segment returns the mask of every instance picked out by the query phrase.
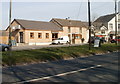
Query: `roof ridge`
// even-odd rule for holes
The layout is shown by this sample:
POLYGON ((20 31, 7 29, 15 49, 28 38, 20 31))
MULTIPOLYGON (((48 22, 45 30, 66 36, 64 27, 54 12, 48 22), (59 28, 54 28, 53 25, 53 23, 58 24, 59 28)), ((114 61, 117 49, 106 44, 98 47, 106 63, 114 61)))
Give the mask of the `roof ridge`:
POLYGON ((57 19, 64 20, 75 21, 81 22, 83 21, 77 20, 67 19, 55 18, 51 18, 53 19, 57 19))
POLYGON ((107 14, 100 17, 103 17, 110 16, 116 14, 114 13, 112 14, 107 14))
POLYGON ((50 22, 44 21, 43 21, 31 20, 19 19, 14 19, 17 20, 26 21, 37 22, 43 22, 48 23, 50 22))

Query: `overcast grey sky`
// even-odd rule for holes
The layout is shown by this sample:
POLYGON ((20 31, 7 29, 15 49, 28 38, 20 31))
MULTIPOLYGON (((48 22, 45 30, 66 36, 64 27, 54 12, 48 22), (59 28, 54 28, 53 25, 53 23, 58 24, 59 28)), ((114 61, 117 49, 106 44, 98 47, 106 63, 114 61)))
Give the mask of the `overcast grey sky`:
MULTIPOLYGON (((62 19, 69 17, 70 17, 70 19, 85 21, 87 21, 87 16, 88 18, 87 11, 87 2, 13 2, 12 5, 12 20, 15 19, 23 19, 30 20, 45 21, 49 21, 53 18, 64 18, 62 19)), ((91 2, 91 14, 92 18, 91 19, 92 21, 94 16, 95 18, 100 16, 103 15, 114 13, 114 2, 91 2)), ((9 21, 9 2, 2 2, 2 29, 6 29, 7 25, 8 27, 9 21)), ((1 24, 0 27, 1 29, 1 24)))

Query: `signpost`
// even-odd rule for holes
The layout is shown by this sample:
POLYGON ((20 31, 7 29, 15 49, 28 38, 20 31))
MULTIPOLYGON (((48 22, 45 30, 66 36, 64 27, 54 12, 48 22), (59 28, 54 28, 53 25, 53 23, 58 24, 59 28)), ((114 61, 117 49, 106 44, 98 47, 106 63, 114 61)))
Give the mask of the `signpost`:
POLYGON ((100 47, 100 40, 98 39, 97 38, 94 42, 94 47, 100 47))

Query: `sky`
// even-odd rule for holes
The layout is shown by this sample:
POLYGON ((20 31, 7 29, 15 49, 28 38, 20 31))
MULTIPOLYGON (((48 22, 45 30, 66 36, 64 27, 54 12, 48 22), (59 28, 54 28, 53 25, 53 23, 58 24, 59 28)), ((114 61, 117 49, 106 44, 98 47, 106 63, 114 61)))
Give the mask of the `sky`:
MULTIPOLYGON (((88 11, 87 2, 83 1, 85 2, 81 1, 77 2, 77 0, 76 0, 73 2, 69 1, 69 2, 65 0, 67 2, 54 2, 55 1, 53 0, 53 2, 47 2, 46 0, 44 2, 40 1, 33 2, 33 0, 31 1, 27 1, 29 0, 22 2, 22 0, 18 2, 16 2, 13 0, 12 5, 12 20, 15 19, 23 19, 28 20, 43 21, 47 21, 47 22, 51 20, 53 18, 59 18, 64 19, 68 17, 70 17, 70 19, 84 21, 88 21, 88 17, 87 13, 88 11)), ((106 2, 104 2, 105 0, 102 2, 91 2, 91 21, 92 21, 99 17, 103 15, 110 14, 114 13, 114 4, 113 0, 111 1, 109 0, 109 2, 106 0, 106 2)), ((0 23, 1 24, 0 27, 2 30, 6 29, 9 24, 9 2, 6 0, 5 0, 1 3, 2 5, 2 9, 0 15, 2 19, 0 19, 1 20, 0 23)))
POLYGON ((120 0, 118 4, 118 10, 120 14, 120 0))

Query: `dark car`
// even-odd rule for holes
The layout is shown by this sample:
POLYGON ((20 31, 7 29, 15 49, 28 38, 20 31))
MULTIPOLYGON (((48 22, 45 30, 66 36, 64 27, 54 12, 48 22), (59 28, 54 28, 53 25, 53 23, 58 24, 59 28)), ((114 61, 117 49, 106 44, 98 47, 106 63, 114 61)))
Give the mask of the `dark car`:
MULTIPOLYGON (((91 43, 94 44, 94 42, 96 39, 100 40, 101 43, 105 43, 106 41, 104 37, 91 37, 91 43)), ((89 44, 89 41, 88 42, 89 44)))
MULTIPOLYGON (((94 36, 91 36, 91 43, 94 44, 95 38, 94 36)), ((88 42, 89 44, 89 39, 88 42)))
POLYGON ((116 43, 116 42, 120 43, 120 36, 117 36, 115 39, 111 39, 110 42, 112 43, 116 43))
POLYGON ((0 51, 8 51, 10 48, 10 46, 6 44, 0 44, 0 51))

